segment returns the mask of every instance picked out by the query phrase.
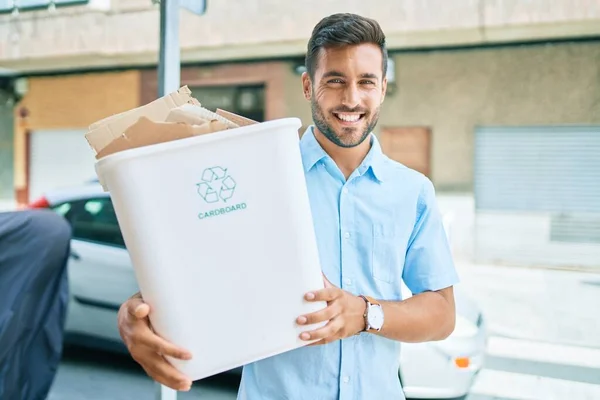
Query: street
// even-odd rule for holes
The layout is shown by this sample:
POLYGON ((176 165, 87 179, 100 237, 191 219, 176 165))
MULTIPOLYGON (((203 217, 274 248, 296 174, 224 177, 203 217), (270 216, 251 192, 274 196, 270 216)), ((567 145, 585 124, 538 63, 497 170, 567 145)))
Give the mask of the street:
MULTIPOLYGON (((565 399, 580 400, 600 398, 600 319, 594 305, 600 304, 600 275, 556 270, 474 265, 458 265, 464 288, 477 300, 484 311, 490 328, 490 335, 485 366, 477 378, 468 400, 517 399, 565 399)), ((155 385, 139 367, 127 357, 104 353, 71 348, 66 351, 49 400, 154 399, 155 385)), ((222 375, 196 383, 191 392, 179 394, 178 399, 235 400, 239 377, 222 375)))
MULTIPOLYGON (((115 354, 73 347, 67 349, 48 400, 111 400, 154 399, 156 388, 155 384, 133 360, 125 355, 115 354)), ((195 384, 190 392, 182 392, 178 394, 178 400, 204 399, 219 400, 234 400, 239 378, 233 375, 221 375, 195 384)))

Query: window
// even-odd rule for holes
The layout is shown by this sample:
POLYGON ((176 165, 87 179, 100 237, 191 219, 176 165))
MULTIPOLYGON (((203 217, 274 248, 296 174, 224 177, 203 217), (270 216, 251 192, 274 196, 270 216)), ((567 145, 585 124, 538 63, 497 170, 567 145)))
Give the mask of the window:
POLYGON ((125 247, 124 241, 122 235, 112 203, 110 198, 97 198, 85 200, 64 203, 54 207, 54 211, 64 216, 71 224, 74 239, 82 240, 114 246, 125 247))
POLYGON ((72 207, 71 203, 67 202, 59 205, 53 208, 54 211, 58 214, 64 217, 65 217, 72 207))
POLYGON ((214 112, 218 108, 240 115, 258 122, 263 122, 265 117, 265 88, 262 84, 252 86, 213 86, 191 87, 192 92, 194 93, 195 97, 201 100, 202 106, 214 112))

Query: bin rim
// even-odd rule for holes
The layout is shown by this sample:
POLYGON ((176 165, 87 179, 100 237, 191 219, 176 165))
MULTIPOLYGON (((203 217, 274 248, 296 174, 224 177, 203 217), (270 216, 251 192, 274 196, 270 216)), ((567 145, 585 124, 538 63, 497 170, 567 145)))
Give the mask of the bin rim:
POLYGON ((294 126, 301 127, 301 120, 296 117, 286 117, 254 124, 201 135, 154 144, 125 150, 105 156, 96 161, 96 167, 101 169, 104 165, 139 157, 151 155, 164 152, 187 147, 193 144, 208 143, 233 138, 244 135, 252 134, 258 131, 277 129, 278 127, 289 126, 294 126))

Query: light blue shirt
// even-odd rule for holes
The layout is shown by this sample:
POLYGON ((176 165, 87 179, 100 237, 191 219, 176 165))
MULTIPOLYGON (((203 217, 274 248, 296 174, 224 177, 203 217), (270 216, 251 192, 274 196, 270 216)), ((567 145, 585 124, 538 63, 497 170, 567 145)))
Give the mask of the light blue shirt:
MULTIPOLYGON (((434 291, 454 285, 458 280, 435 197, 433 184, 425 176, 394 161, 385 156, 375 135, 371 135, 371 149, 361 164, 347 180, 316 140, 311 126, 300 140, 301 150, 323 272, 333 284, 351 293, 368 295, 381 300, 402 300, 401 281, 415 294, 425 291, 434 291)), ((304 347, 244 366, 238 400, 403 400, 404 396, 398 376, 401 343, 368 333, 361 334, 325 345, 304 347)))

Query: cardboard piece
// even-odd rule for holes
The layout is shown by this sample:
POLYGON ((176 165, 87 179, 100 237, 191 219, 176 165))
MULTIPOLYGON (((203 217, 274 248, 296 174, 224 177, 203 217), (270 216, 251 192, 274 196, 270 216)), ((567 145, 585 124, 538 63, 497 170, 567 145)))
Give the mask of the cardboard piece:
POLYGON ((118 114, 100 120, 90 125, 85 136, 92 149, 97 153, 122 134, 125 130, 136 122, 141 116, 157 122, 165 121, 170 111, 185 104, 192 104, 200 107, 199 102, 191 96, 191 92, 186 85, 177 91, 169 94, 143 106, 118 114))
POLYGON ((191 96, 191 91, 185 85, 176 92, 172 93, 143 106, 105 118, 90 125, 86 138, 96 154, 96 160, 115 153, 126 150, 214 132, 256 124, 257 122, 224 110, 218 109, 216 113, 201 107, 200 102, 191 96))
POLYGON ((240 126, 227 118, 202 107, 197 105, 185 104, 185 105, 172 109, 166 119, 166 122, 175 122, 198 123, 198 121, 202 121, 202 122, 214 120, 220 121, 229 128, 236 128, 240 126))
POLYGON ((185 123, 169 122, 155 122, 146 117, 141 117, 119 137, 111 142, 99 152, 96 157, 98 159, 122 151, 135 148, 181 139, 223 130, 228 128, 223 122, 214 120, 195 125, 185 123))
POLYGON ((176 108, 171 110, 164 122, 168 122, 183 123, 193 125, 197 125, 205 123, 206 121, 205 119, 193 113, 186 111, 181 108, 176 108))
POLYGON ((247 126, 255 124, 259 123, 258 122, 236 114, 221 109, 217 109, 215 113, 225 118, 241 127, 243 126, 247 126))

